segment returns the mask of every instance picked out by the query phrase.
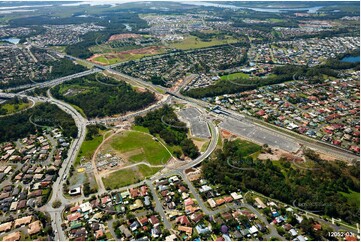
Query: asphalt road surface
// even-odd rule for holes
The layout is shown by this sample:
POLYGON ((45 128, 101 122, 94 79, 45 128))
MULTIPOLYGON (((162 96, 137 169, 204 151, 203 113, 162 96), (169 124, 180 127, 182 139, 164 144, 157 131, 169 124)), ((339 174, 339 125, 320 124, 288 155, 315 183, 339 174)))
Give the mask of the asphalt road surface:
POLYGON ((301 148, 299 144, 278 134, 254 125, 245 121, 238 121, 230 119, 225 119, 220 125, 220 127, 229 131, 237 135, 245 137, 257 143, 264 144, 290 152, 295 152, 301 148))

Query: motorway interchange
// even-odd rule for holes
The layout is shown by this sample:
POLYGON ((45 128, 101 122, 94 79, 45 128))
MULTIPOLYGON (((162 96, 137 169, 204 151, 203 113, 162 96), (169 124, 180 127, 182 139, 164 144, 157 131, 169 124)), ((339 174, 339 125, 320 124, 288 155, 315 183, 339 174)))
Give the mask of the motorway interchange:
MULTIPOLYGON (((210 136, 211 140, 206 151, 194 160, 181 166, 169 165, 162 171, 157 173, 145 182, 150 187, 156 202, 156 210, 162 217, 165 225, 168 229, 170 225, 155 192, 152 181, 175 174, 180 175, 187 184, 203 210, 207 214, 211 214, 216 211, 210 211, 204 206, 202 201, 192 184, 187 178, 184 171, 199 164, 211 154, 217 145, 219 133, 219 128, 224 129, 251 141, 260 144, 264 144, 290 152, 296 153, 300 149, 302 145, 315 149, 322 153, 327 153, 346 160, 358 159, 358 157, 344 150, 335 148, 314 140, 303 140, 278 130, 274 130, 251 119, 228 110, 226 110, 227 115, 213 113, 209 104, 204 102, 183 96, 177 92, 171 92, 167 89, 135 78, 130 77, 112 69, 117 66, 96 66, 92 63, 94 68, 90 70, 43 83, 28 85, 6 90, 6 92, 0 92, 0 98, 11 98, 15 96, 26 97, 35 102, 49 102, 56 105, 65 112, 71 115, 75 122, 78 129, 78 137, 74 139, 68 152, 68 156, 59 172, 59 177, 53 185, 53 192, 50 201, 38 210, 50 213, 53 228, 55 232, 55 240, 67 240, 61 228, 62 220, 62 212, 66 204, 72 203, 80 201, 84 198, 68 199, 63 196, 62 188, 71 165, 75 159, 77 155, 81 145, 85 138, 87 124, 113 122, 119 120, 124 120, 144 113, 157 108, 173 99, 188 103, 192 108, 181 111, 180 116, 192 124, 191 128, 191 132, 205 138, 210 136), (62 101, 54 99, 51 95, 49 89, 47 93, 48 97, 41 98, 29 96, 25 93, 38 87, 52 87, 69 80, 105 70, 117 76, 133 85, 141 86, 153 92, 163 91, 166 97, 154 105, 145 109, 127 116, 114 119, 88 120, 81 115, 74 107, 62 101), (60 200, 62 204, 59 208, 55 209, 50 205, 56 200, 60 200), (221 124, 215 125, 213 119, 221 120, 221 124), (22 90, 21 92, 11 93, 17 90, 22 90)), ((98 184, 99 189, 99 195, 105 192, 104 184, 98 184)), ((124 190, 144 183, 143 181, 117 190, 124 190)), ((277 232, 272 226, 270 228, 272 236, 276 236, 277 232)), ((248 208, 253 211, 252 207, 247 204, 241 205, 248 208)), ((67 55, 67 57, 75 60, 76 58, 67 55)), ((102 183, 100 178, 96 181, 102 183)))

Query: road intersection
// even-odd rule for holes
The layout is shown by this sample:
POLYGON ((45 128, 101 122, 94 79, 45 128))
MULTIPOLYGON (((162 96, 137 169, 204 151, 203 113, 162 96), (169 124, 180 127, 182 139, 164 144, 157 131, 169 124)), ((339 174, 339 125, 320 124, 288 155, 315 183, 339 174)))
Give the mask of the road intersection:
MULTIPOLYGON (((311 141, 300 140, 288 134, 265 126, 248 117, 243 116, 230 110, 225 110, 231 114, 227 116, 216 115, 210 112, 211 105, 202 101, 183 96, 178 92, 171 92, 167 89, 136 78, 131 77, 113 69, 116 66, 100 66, 92 64, 95 68, 87 71, 60 78, 44 83, 31 84, 12 89, 4 90, 8 93, 0 92, 0 97, 7 98, 11 98, 15 96, 22 97, 26 97, 36 102, 49 102, 56 105, 65 112, 72 116, 78 129, 78 136, 73 141, 68 151, 68 155, 59 171, 59 175, 53 186, 53 190, 49 203, 37 210, 49 213, 52 221, 52 225, 55 232, 55 240, 66 240, 66 237, 61 227, 62 221, 62 214, 66 204, 82 201, 84 197, 72 199, 65 198, 63 194, 63 185, 67 179, 63 179, 69 172, 71 165, 75 160, 81 145, 85 138, 87 125, 95 123, 104 123, 124 120, 150 111, 160 107, 165 103, 169 103, 171 98, 185 102, 199 110, 205 116, 211 135, 211 140, 206 151, 202 153, 199 157, 187 163, 180 166, 175 165, 167 166, 165 172, 159 172, 144 181, 129 186, 114 190, 112 191, 120 191, 141 185, 145 183, 149 186, 156 203, 155 209, 159 213, 163 220, 166 228, 170 229, 171 225, 160 202, 153 184, 154 181, 163 177, 168 177, 175 174, 180 176, 187 184, 202 210, 208 215, 212 215, 222 212, 219 210, 210 210, 205 206, 203 201, 191 182, 189 181, 185 172, 188 169, 198 165, 203 161, 210 156, 217 146, 219 134, 219 128, 211 121, 215 117, 221 120, 225 120, 229 118, 241 125, 247 125, 255 131, 252 136, 248 136, 240 131, 243 129, 237 129, 238 133, 258 143, 272 143, 276 139, 268 140, 266 138, 271 131, 280 138, 280 143, 288 142, 285 147, 278 147, 285 149, 291 147, 291 153, 298 149, 299 144, 305 145, 321 151, 333 154, 343 158, 352 159, 357 157, 341 149, 336 150, 331 147, 316 141, 311 141), (114 119, 88 120, 81 115, 76 109, 69 104, 52 97, 49 88, 47 92, 47 97, 33 97, 26 95, 26 92, 38 88, 48 87, 50 88, 69 80, 103 71, 105 70, 131 84, 141 86, 152 92, 164 92, 166 97, 147 109, 114 119), (53 201, 60 201, 62 205, 58 208, 52 208, 53 201), (7 92, 23 90, 17 93, 9 93, 7 92), (255 132, 258 132, 255 139, 255 132)), ((270 229, 271 237, 280 237, 275 229, 258 211, 248 204, 231 205, 228 209, 239 207, 244 207, 250 210, 258 216, 270 229)), ((106 192, 103 186, 99 186, 100 190, 96 195, 100 195, 106 192)), ((225 126, 224 121, 220 127, 227 129, 232 128, 225 126)), ((67 57, 77 61, 76 57, 67 56, 67 57)), ((99 179, 96 181, 103 183, 99 179)))

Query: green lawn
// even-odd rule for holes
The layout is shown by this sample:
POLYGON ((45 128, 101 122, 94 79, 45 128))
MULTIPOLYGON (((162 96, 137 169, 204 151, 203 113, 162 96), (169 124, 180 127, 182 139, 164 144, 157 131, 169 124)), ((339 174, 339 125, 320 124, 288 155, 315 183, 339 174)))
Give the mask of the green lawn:
MULTIPOLYGON (((251 142, 244 140, 238 139, 237 142, 240 148, 241 152, 243 156, 247 156, 252 155, 257 152, 261 151, 262 147, 261 146, 251 142)), ((257 155, 258 157, 258 154, 257 155)))
POLYGON ((0 109, 2 109, 6 110, 6 114, 9 114, 17 112, 25 109, 29 107, 30 107, 31 103, 30 101, 26 103, 21 102, 18 104, 13 104, 5 103, 1 105, 0 104, 0 109))
POLYGON ((135 162, 146 161, 153 165, 160 165, 167 162, 169 160, 170 156, 169 152, 157 141, 153 140, 152 136, 143 132, 131 131, 127 131, 117 135, 110 141, 110 146, 114 149, 123 153, 125 152, 129 152, 142 149, 142 151, 129 157, 130 162, 135 162))
POLYGON ((223 143, 222 136, 221 134, 218 135, 217 144, 217 148, 222 148, 223 147, 223 143))
POLYGON ((207 149, 210 143, 210 141, 206 141, 208 142, 205 142, 202 146, 200 151, 203 152, 205 152, 207 149))
POLYGON ((86 118, 86 114, 84 113, 83 109, 82 109, 79 107, 73 104, 69 104, 78 111, 82 116, 82 117, 86 118))
POLYGON ((284 22, 284 20, 282 19, 275 18, 271 18, 267 20, 270 21, 272 23, 277 23, 284 22))
POLYGON ((350 205, 354 204, 355 205, 359 205, 360 203, 360 193, 353 191, 349 191, 349 193, 341 192, 340 192, 343 196, 347 198, 348 201, 347 201, 350 205))
POLYGON ((244 79, 248 79, 249 77, 249 75, 241 72, 237 72, 235 73, 230 74, 222 76, 221 75, 221 80, 229 80, 244 79))
POLYGON ((94 66, 94 65, 86 61, 80 60, 76 60, 75 62, 89 69, 93 68, 94 66))
POLYGON ((49 48, 62 53, 65 53, 66 46, 50 46, 49 48))
POLYGON ((104 178, 103 177, 103 181, 105 188, 115 189, 139 182, 152 175, 159 171, 162 168, 152 168, 145 165, 139 165, 134 167, 116 171, 112 173, 108 176, 104 178))
POLYGON ((145 127, 136 125, 135 124, 132 128, 133 130, 142 132, 147 133, 149 133, 149 129, 145 127))
POLYGON ((137 166, 139 170, 145 178, 152 176, 154 174, 162 169, 163 168, 153 167, 149 167, 145 165, 140 165, 138 166, 137 166))
POLYGON ((100 62, 100 63, 108 65, 109 64, 113 64, 119 62, 120 59, 118 58, 114 58, 108 59, 103 56, 99 56, 95 58, 94 57, 94 61, 100 62))
POLYGON ((213 46, 220 45, 235 43, 237 42, 237 39, 231 38, 233 37, 228 37, 225 39, 220 39, 214 38, 210 41, 203 41, 198 38, 194 36, 189 36, 184 39, 184 40, 170 44, 169 47, 173 48, 186 50, 187 49, 193 49, 209 47, 213 46))
POLYGON ((83 157, 86 161, 84 162, 90 161, 94 153, 97 148, 101 143, 103 139, 103 137, 104 136, 100 135, 91 140, 86 140, 83 142, 79 152, 76 160, 74 166, 80 165, 81 160, 83 157))

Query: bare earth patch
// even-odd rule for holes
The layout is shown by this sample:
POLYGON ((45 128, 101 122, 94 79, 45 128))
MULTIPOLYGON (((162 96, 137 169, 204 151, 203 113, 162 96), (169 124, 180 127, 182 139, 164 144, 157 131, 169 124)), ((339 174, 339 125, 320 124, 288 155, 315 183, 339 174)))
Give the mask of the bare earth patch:
POLYGON ((119 59, 119 61, 117 62, 129 60, 131 56, 140 55, 140 57, 143 55, 154 55, 159 53, 162 48, 157 46, 150 46, 148 47, 141 48, 139 49, 135 49, 124 51, 112 53, 99 54, 95 54, 89 58, 87 60, 97 64, 103 65, 107 64, 96 60, 96 58, 100 57, 104 57, 106 59, 119 59))
POLYGON ((108 41, 120 40, 124 39, 137 38, 141 38, 142 36, 138 34, 134 34, 130 33, 128 34, 116 34, 111 36, 108 41))
POLYGON ((198 150, 201 150, 202 146, 208 141, 202 141, 194 139, 192 139, 193 143, 197 146, 198 150))

